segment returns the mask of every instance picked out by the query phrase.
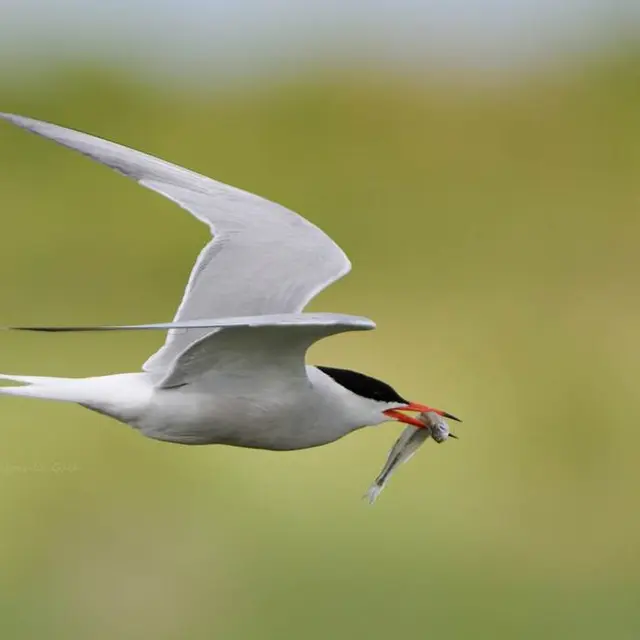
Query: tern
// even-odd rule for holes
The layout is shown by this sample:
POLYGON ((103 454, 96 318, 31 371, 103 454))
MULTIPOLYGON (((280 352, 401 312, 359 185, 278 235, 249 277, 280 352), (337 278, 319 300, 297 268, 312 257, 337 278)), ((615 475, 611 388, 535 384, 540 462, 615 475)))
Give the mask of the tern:
POLYGON ((10 327, 17 330, 53 331, 167 330, 166 343, 137 372, 82 378, 0 375, 0 379, 20 384, 0 387, 1 394, 75 403, 129 425, 151 439, 183 444, 220 444, 270 450, 296 450, 328 444, 362 427, 397 421, 423 428, 424 422, 408 414, 431 412, 457 420, 452 414, 403 398, 392 386, 371 376, 347 369, 306 364, 306 351, 317 341, 340 333, 375 329, 375 323, 368 318, 334 313, 306 313, 302 310, 319 292, 351 271, 350 261, 334 241, 315 225, 280 205, 128 147, 78 131, 14 114, 0 114, 2 119, 80 153, 107 166, 171 200, 209 226, 213 237, 197 258, 173 322, 136 325, 10 327))

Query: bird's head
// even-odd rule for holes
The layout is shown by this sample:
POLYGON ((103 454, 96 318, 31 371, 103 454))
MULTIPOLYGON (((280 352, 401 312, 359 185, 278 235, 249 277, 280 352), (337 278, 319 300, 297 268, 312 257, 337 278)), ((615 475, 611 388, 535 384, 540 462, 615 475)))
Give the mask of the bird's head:
POLYGON ((412 425, 424 429, 426 423, 409 414, 433 412, 445 418, 457 421, 462 421, 450 413, 420 403, 408 401, 401 396, 387 383, 361 373, 349 370, 320 366, 318 368, 333 379, 337 383, 370 404, 373 414, 380 413, 379 419, 375 423, 393 420, 412 425))

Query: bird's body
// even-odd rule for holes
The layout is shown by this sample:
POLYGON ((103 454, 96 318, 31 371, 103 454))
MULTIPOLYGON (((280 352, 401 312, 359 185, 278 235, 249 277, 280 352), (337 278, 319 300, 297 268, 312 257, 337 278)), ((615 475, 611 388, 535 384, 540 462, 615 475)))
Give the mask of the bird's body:
POLYGON ((349 271, 351 265, 343 252, 326 234, 303 218, 281 206, 145 154, 87 134, 20 116, 0 114, 1 118, 82 153, 178 203, 211 228, 214 239, 201 251, 173 323, 111 327, 37 327, 30 330, 55 331, 168 329, 166 344, 144 364, 142 372, 76 379, 5 375, 0 378, 21 385, 0 387, 1 394, 72 402, 124 422, 152 439, 185 444, 221 444, 275 450, 301 449, 330 443, 363 426, 374 425, 391 419, 424 426, 400 411, 433 411, 430 407, 406 401, 386 383, 352 371, 307 365, 304 354, 314 342, 337 333, 373 329, 375 323, 365 318, 330 313, 320 314, 303 313, 303 308, 316 294, 349 271))
MULTIPOLYGON (((244 377, 241 384, 231 384, 222 376, 210 386, 187 385, 174 388, 157 388, 147 373, 131 373, 85 378, 38 378, 36 382, 23 386, 2 388, 5 393, 29 397, 73 402, 127 424, 149 437, 164 441, 185 444, 223 444, 261 449, 282 450, 300 449, 327 444, 366 424, 375 424, 387 418, 371 410, 370 419, 363 423, 363 413, 367 411, 367 401, 348 398, 351 394, 316 367, 307 366, 308 385, 303 378, 288 381, 260 372, 244 377)), ((22 376, 5 376, 16 381, 25 381, 22 376)))

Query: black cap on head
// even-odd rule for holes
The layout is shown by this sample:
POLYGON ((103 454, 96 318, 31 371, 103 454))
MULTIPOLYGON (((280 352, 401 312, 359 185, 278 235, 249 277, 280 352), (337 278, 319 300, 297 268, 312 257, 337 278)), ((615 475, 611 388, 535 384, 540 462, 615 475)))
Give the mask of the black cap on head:
POLYGON ((404 404, 409 404, 409 402, 403 398, 388 384, 377 379, 355 371, 343 369, 321 366, 316 367, 330 377, 336 382, 353 393, 365 398, 381 402, 404 404))

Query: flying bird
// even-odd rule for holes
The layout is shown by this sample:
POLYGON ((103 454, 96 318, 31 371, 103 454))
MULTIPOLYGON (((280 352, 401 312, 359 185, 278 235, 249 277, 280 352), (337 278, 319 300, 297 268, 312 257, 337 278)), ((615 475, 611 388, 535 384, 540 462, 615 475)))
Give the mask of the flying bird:
POLYGON ((344 252, 319 228, 297 214, 277 204, 144 153, 91 135, 18 115, 0 114, 2 119, 80 153, 111 168, 171 200, 210 227, 212 238, 198 256, 173 322, 137 325, 50 327, 11 327, 18 330, 60 331, 167 330, 166 342, 137 372, 84 378, 0 375, 1 379, 21 384, 0 387, 1 394, 75 403, 123 422, 150 438, 181 444, 220 444, 272 450, 294 450, 328 444, 355 430, 393 420, 423 428, 425 424, 410 412, 432 412, 458 420, 448 413, 404 398, 391 385, 362 373, 341 368, 306 364, 306 352, 315 342, 335 334, 375 329, 375 323, 367 318, 333 313, 304 313, 303 309, 320 291, 349 272, 351 264, 344 252))

